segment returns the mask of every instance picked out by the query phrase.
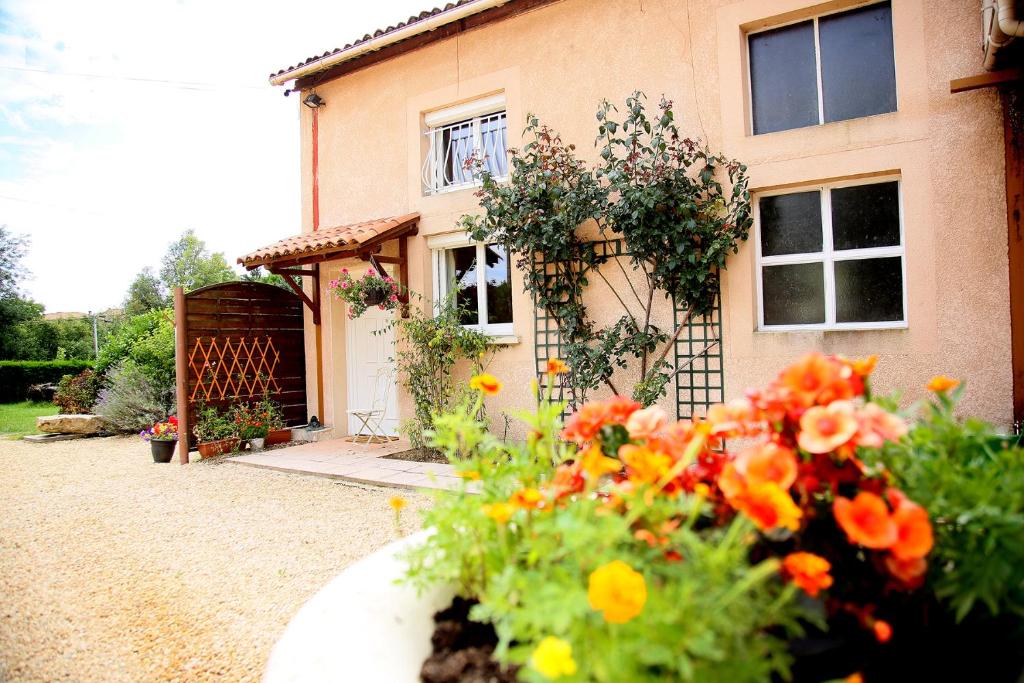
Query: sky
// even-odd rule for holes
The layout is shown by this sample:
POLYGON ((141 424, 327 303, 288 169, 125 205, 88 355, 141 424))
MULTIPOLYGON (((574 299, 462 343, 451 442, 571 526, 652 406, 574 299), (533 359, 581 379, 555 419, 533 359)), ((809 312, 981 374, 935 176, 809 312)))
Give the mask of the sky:
POLYGON ((434 0, 244 2, 240 0, 0 0, 0 224, 31 239, 26 265, 32 274, 22 287, 49 312, 102 310, 120 304, 133 277, 147 265, 157 270, 166 246, 190 227, 214 251, 223 251, 231 264, 241 254, 300 231, 298 99, 267 83, 268 74, 403 20, 437 4, 434 0))

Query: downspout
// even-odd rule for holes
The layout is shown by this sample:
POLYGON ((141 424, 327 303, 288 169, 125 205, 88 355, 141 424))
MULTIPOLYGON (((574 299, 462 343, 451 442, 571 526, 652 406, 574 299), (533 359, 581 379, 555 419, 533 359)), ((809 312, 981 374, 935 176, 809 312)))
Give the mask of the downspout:
POLYGON ((985 38, 985 48, 984 69, 989 70, 995 69, 997 51, 1009 44, 1016 38, 1024 35, 1024 22, 1016 16, 1016 0, 984 0, 982 9, 983 31, 985 38))

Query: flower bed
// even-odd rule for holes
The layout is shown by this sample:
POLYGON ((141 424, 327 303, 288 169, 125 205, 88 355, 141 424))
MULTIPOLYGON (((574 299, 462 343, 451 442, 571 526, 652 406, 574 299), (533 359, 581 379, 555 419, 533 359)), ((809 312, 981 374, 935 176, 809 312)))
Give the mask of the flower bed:
MULTIPOLYGON (((1022 670, 1011 627, 1018 626, 1023 570, 989 558, 964 555, 962 546, 973 542, 959 513, 992 507, 993 494, 966 487, 973 468, 955 470, 965 481, 925 481, 915 454, 930 447, 948 470, 974 446, 1006 467, 1000 474, 1022 491, 1024 463, 1020 449, 984 426, 959 423, 951 414, 960 391, 953 380, 936 378, 926 416, 911 429, 892 401, 870 394, 874 358, 858 361, 812 353, 782 372, 772 384, 729 404, 711 407, 705 420, 670 422, 662 411, 619 397, 584 405, 561 426, 562 406, 541 395, 525 445, 510 445, 491 436, 475 418, 485 395, 499 392, 502 384, 488 375, 473 379, 479 401, 435 420, 435 445, 448 453, 463 479, 479 481, 480 496, 441 496, 426 520, 437 532, 409 554, 411 581, 419 586, 456 585, 463 596, 479 601, 470 618, 492 623, 498 636, 495 659, 521 668, 520 680, 646 680, 757 681, 789 676, 813 682, 862 674, 869 680, 969 673, 979 653, 1010 680, 1022 670), (982 595, 964 582, 950 584, 951 574, 980 574, 995 567, 1009 583, 982 595), (952 491, 963 497, 954 511, 947 501, 952 491), (942 517, 928 513, 931 504, 947 507, 942 517)), ((1004 526, 990 541, 1020 559, 1021 528, 1004 526)), ((1024 506, 1021 496, 997 491, 998 518, 1020 519, 1024 506)), ((548 372, 565 372, 565 365, 554 361, 548 372)))

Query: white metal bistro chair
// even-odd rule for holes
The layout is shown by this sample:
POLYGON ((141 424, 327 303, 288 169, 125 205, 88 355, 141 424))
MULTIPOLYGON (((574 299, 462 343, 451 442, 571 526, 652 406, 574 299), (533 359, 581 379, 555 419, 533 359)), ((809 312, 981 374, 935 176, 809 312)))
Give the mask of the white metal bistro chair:
POLYGON ((346 411, 349 415, 357 418, 362 423, 352 436, 352 443, 361 443, 368 449, 369 445, 379 439, 381 443, 389 443, 391 438, 384 429, 383 424, 386 417, 391 391, 395 377, 395 369, 385 367, 378 370, 374 377, 374 383, 370 406, 351 409, 346 411), (361 436, 365 437, 363 441, 358 440, 361 436), (364 430, 370 433, 365 435, 364 430))

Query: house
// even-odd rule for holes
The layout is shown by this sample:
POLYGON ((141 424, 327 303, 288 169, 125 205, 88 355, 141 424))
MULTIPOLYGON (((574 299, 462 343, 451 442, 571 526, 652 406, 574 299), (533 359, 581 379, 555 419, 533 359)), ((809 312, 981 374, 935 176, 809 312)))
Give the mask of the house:
MULTIPOLYGON (((673 99, 684 132, 749 165, 755 222, 750 236, 724 272, 718 318, 707 322, 721 343, 662 403, 670 413, 686 414, 765 382, 781 367, 809 349, 855 356, 879 354, 875 390, 907 389, 906 399, 920 398, 929 377, 941 372, 969 381, 964 410, 1006 426, 1022 415, 1022 373, 1020 314, 1015 315, 1017 356, 1011 347, 1011 299, 1003 113, 994 85, 1020 79, 1020 72, 970 79, 992 65, 979 49, 978 15, 984 4, 989 25, 1005 1, 637 0, 459 0, 277 72, 269 80, 293 93, 300 111, 303 233, 245 255, 239 262, 304 276, 308 411, 344 434, 360 426, 345 410, 368 404, 392 354, 390 334, 376 334, 391 313, 372 311, 352 321, 324 288, 344 268, 361 271, 368 253, 426 299, 439 296, 453 275, 476 285, 467 290, 479 325, 499 348, 488 370, 506 382, 491 412, 530 404, 529 386, 543 357, 543 323, 522 286, 522 275, 502 250, 473 242, 456 228, 459 216, 480 211, 473 181, 459 163, 473 150, 484 150, 496 176, 507 172, 506 149, 518 145, 527 113, 535 114, 594 159, 595 110, 603 98, 620 103, 635 90, 673 99), (970 92, 951 93, 950 81, 970 80, 970 92)), ((412 408, 405 391, 393 386, 386 427, 393 431, 412 408)), ((1019 285, 1022 266, 1018 234, 1013 276, 1019 285)))

